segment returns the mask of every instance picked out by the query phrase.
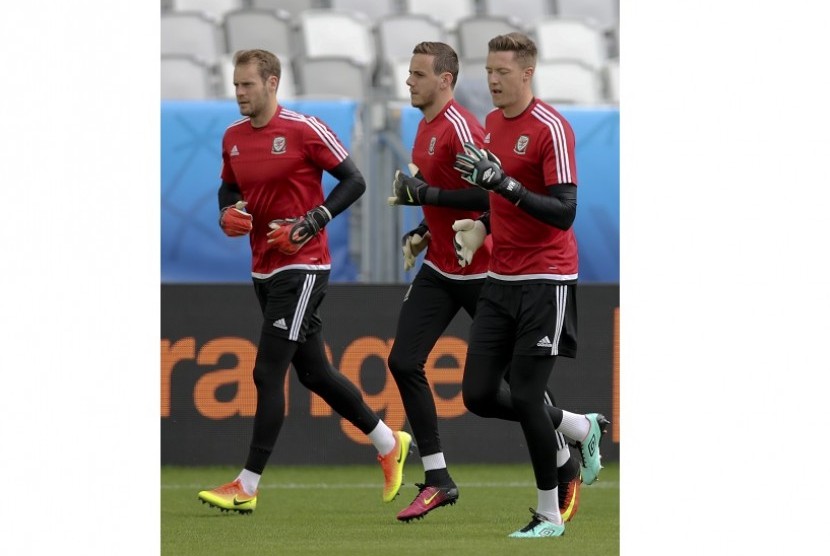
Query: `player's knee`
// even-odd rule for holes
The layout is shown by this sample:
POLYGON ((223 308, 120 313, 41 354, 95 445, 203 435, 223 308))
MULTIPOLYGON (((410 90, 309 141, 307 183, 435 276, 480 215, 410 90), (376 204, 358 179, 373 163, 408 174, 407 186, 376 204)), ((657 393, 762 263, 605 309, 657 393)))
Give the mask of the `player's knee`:
POLYGON ((307 389, 313 392, 317 392, 321 390, 322 386, 326 381, 327 375, 324 373, 311 373, 304 369, 295 368, 299 382, 307 389))
POLYGON ((404 356, 393 349, 390 353, 387 359, 387 364, 391 374, 397 379, 406 376, 418 373, 419 371, 418 364, 410 358, 404 356))
POLYGON ((465 407, 473 414, 483 417, 489 417, 492 412, 491 402, 488 396, 484 395, 482 392, 473 390, 468 388, 462 388, 462 397, 465 407))
POLYGON ((259 389, 265 388, 274 381, 269 380, 271 374, 265 365, 258 364, 254 366, 253 373, 253 379, 255 386, 259 389))

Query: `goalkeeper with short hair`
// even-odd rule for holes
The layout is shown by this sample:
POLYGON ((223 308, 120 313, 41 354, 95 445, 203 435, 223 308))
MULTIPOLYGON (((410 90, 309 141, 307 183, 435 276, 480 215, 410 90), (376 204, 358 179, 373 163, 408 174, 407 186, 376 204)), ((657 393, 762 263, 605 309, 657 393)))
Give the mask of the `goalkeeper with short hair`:
MULTIPOLYGON (((489 263, 490 242, 482 231, 475 239, 469 236, 459 254, 453 244, 456 235, 483 229, 478 220, 489 207, 487 191, 470 185, 453 168, 457 155, 465 143, 484 144, 484 130, 473 114, 455 100, 453 90, 459 71, 458 56, 449 45, 438 42, 424 42, 414 46, 407 83, 410 90, 411 104, 423 113, 413 145, 409 176, 400 170, 395 173, 390 205, 421 206, 425 217, 419 226, 404 235, 402 241, 405 270, 412 268, 419 253, 426 249, 424 261, 404 298, 398 320, 395 338, 388 360, 388 366, 396 382, 424 467, 425 479, 412 503, 398 514, 397 519, 404 521, 422 518, 434 509, 455 503, 460 493, 449 472, 440 440, 436 407, 424 369, 426 359, 449 324, 462 308, 473 317, 489 263)), ((578 462, 573 459, 563 436, 557 435, 559 448, 555 455, 561 467, 562 512, 569 520, 576 512, 580 480, 578 462)), ((505 403, 509 405, 509 386, 502 382, 505 403)))
POLYGON ((256 508, 259 481, 278 437, 285 415, 285 375, 292 363, 300 382, 366 435, 377 450, 384 477, 382 500, 390 503, 397 495, 401 486, 403 465, 410 450, 411 438, 407 432, 391 430, 366 404, 359 389, 330 364, 325 354, 318 310, 326 293, 331 264, 325 225, 360 197, 366 188, 363 176, 332 130, 317 118, 294 112, 278 104, 276 94, 281 73, 279 58, 263 49, 236 52, 234 75, 236 98, 243 118, 227 128, 222 141, 222 183, 218 193, 221 229, 230 237, 249 235, 252 257, 252 279, 263 317, 253 374, 258 399, 247 461, 235 481, 197 494, 202 501, 220 509, 249 513, 256 508), (323 199, 322 172, 327 171, 339 181, 327 198, 323 199))
POLYGON ((490 93, 496 109, 486 116, 487 151, 470 141, 456 157, 455 167, 463 179, 489 192, 490 202, 489 222, 456 221, 458 251, 467 260, 476 261, 486 229, 492 229, 492 249, 489 268, 472 323, 462 385, 464 403, 470 411, 484 417, 507 419, 519 416, 536 480, 537 506, 528 525, 508 535, 515 538, 563 536, 567 517, 561 510, 561 478, 555 462, 554 430, 580 445, 583 482, 591 485, 601 470, 599 444, 608 422, 600 413, 578 414, 545 405, 541 392, 547 385, 557 357, 576 357, 577 342, 576 286, 578 277, 577 241, 572 226, 576 215, 577 181, 575 137, 569 121, 550 105, 534 97, 531 84, 538 52, 532 39, 521 33, 511 33, 490 39, 486 63, 490 93), (500 383, 503 369, 509 365, 512 411, 505 411, 500 383))

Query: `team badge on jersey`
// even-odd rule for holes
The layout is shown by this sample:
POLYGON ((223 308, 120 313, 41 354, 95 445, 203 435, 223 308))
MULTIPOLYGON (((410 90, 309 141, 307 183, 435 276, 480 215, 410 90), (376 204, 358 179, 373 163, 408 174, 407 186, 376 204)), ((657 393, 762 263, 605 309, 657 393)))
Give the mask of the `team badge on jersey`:
POLYGON ((286 152, 286 139, 282 136, 274 137, 271 154, 282 154, 286 152))
POLYGON ((428 154, 430 155, 434 155, 435 146, 437 139, 437 138, 433 136, 430 141, 428 149, 428 154))
POLYGON ((521 135, 518 139, 514 148, 514 152, 517 154, 522 155, 526 154, 526 150, 529 142, 529 137, 526 135, 521 135))

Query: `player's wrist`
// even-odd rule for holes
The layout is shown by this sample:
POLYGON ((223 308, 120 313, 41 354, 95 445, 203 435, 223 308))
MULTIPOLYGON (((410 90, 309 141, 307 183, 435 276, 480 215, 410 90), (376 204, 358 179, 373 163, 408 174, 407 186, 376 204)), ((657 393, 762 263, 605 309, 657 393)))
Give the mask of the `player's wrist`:
POLYGON ((437 187, 430 186, 426 186, 421 189, 423 189, 423 193, 419 195, 419 199, 422 205, 438 205, 441 189, 437 187))
POLYGON ((307 212, 307 218, 314 235, 315 235, 327 225, 333 218, 329 209, 322 204, 307 212))
POLYGON ((519 182, 509 176, 505 176, 493 190, 498 194, 504 197, 515 205, 518 205, 524 199, 528 192, 519 182))

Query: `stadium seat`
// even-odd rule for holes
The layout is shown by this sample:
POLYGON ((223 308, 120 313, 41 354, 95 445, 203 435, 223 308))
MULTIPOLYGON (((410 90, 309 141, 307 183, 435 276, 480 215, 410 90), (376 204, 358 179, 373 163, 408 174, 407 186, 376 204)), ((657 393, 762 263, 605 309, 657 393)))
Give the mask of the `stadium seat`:
POLYGON ((166 12, 161 14, 160 23, 160 55, 172 54, 193 56, 210 66, 215 66, 218 62, 220 55, 225 52, 224 40, 218 22, 201 12, 166 12))
POLYGON ((465 59, 483 59, 487 57, 488 51, 488 43, 494 36, 515 32, 527 32, 520 22, 514 18, 503 16, 477 15, 459 20, 457 24, 458 52, 459 57, 465 59))
POLYGON ((288 12, 254 8, 245 8, 227 13, 222 24, 224 29, 227 52, 231 54, 242 49, 260 48, 275 53, 282 53, 286 55, 296 54, 294 35, 293 27, 288 12))
POLYGON ((338 97, 344 97, 354 99, 362 103, 369 96, 370 84, 370 75, 366 67, 357 63, 351 57, 337 56, 322 56, 320 57, 303 57, 297 60, 296 68, 303 97, 323 98, 338 97))
POLYGON ((580 61, 595 71, 599 71, 605 63, 606 55, 604 40, 602 33, 595 27, 586 21, 556 17, 549 17, 537 21, 534 27, 534 32, 540 60, 576 60, 580 61))
POLYGON ((558 60, 554 61, 538 61, 532 82, 535 96, 551 104, 577 104, 590 105, 601 104, 603 100, 600 77, 597 71, 577 60, 558 60))
POLYGON ((237 9, 244 7, 246 0, 167 0, 172 6, 173 10, 180 12, 185 11, 201 11, 219 20, 228 12, 237 9))
POLYGON ((283 10, 289 13, 292 20, 295 20, 301 12, 311 9, 317 9, 327 7, 325 0, 248 0, 250 3, 250 7, 273 10, 283 10))
POLYGON ((495 16, 511 16, 520 20, 525 27, 531 27, 536 20, 546 17, 554 15, 552 0, 482 0, 482 8, 483 14, 495 16))
MULTIPOLYGON (((280 101, 296 98, 297 94, 297 87, 295 81, 292 63, 292 58, 293 57, 275 52, 281 63, 281 75, 278 89, 277 96, 280 101)), ((235 99, 235 88, 233 84, 233 75, 234 69, 233 58, 233 54, 224 54, 220 63, 221 85, 219 88, 221 97, 231 99, 235 99)))
POLYGON ((412 14, 419 14, 428 15, 439 21, 445 29, 454 32, 457 26, 458 21, 464 18, 472 16, 476 14, 476 0, 404 0, 404 12, 412 14))
POLYGON ((399 11, 399 2, 396 0, 330 0, 330 8, 341 11, 357 12, 363 14, 373 25, 382 17, 400 12, 399 11))
POLYGON ((360 14, 327 9, 310 9, 300 13, 297 17, 303 54, 310 58, 333 56, 348 56, 358 64, 372 70, 376 61, 376 47, 369 20, 360 14))
POLYGON ((162 54, 160 62, 160 95, 162 100, 202 100, 214 98, 213 77, 210 67, 203 62, 192 56, 172 54, 162 54))
POLYGON ((611 30, 619 25, 619 0, 556 0, 556 15, 563 18, 578 19, 588 21, 594 26, 604 32, 611 30))

